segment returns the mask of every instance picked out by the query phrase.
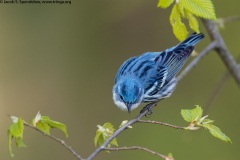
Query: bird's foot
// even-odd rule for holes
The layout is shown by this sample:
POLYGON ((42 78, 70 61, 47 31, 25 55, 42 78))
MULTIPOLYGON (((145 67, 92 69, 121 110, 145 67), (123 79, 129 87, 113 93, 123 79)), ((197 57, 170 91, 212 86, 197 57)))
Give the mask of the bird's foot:
POLYGON ((145 112, 147 110, 149 111, 145 114, 145 118, 146 116, 148 118, 153 112, 152 108, 157 105, 157 102, 153 102, 148 104, 144 107, 143 108, 140 112, 141 113, 145 112))

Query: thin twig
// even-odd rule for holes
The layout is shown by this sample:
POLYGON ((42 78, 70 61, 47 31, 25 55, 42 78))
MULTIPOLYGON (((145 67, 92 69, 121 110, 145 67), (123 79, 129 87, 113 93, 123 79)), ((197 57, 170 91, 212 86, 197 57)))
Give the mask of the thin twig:
MULTIPOLYGON (((122 127, 115 131, 112 136, 107 139, 104 143, 91 154, 86 160, 90 160, 96 156, 100 151, 104 150, 109 143, 122 132, 129 126, 137 122, 148 123, 152 123, 150 122, 157 124, 159 124, 174 128, 179 129, 184 129, 184 127, 180 127, 165 123, 162 122, 150 121, 141 120, 142 117, 146 115, 149 111, 149 110, 145 109, 147 110, 142 110, 142 112, 135 118, 131 120, 122 127)), ((148 104, 149 109, 150 108, 154 106, 155 105, 153 102, 152 104, 148 104)))
POLYGON ((237 83, 240 88, 240 67, 237 63, 232 56, 232 55, 227 48, 224 41, 219 32, 217 26, 214 22, 215 21, 210 20, 202 19, 202 21, 206 28, 209 35, 213 41, 217 41, 217 47, 215 48, 218 54, 233 77, 237 83))
POLYGON ((218 18, 216 22, 220 27, 222 27, 227 23, 238 21, 240 21, 240 16, 229 16, 231 17, 222 18, 218 18))
POLYGON ((193 61, 190 61, 192 62, 188 64, 188 65, 181 73, 177 78, 177 81, 181 80, 192 68, 196 66, 199 61, 208 53, 216 47, 217 43, 218 42, 214 41, 212 42, 201 52, 199 54, 193 61))
POLYGON ((58 138, 54 136, 47 134, 39 129, 26 122, 24 122, 24 125, 38 131, 39 132, 48 137, 56 141, 61 144, 71 152, 76 158, 80 160, 85 160, 73 149, 72 148, 72 147, 67 145, 65 141, 58 138))
POLYGON ((131 120, 123 126, 114 132, 112 136, 107 139, 104 143, 91 154, 86 160, 90 160, 96 156, 99 152, 105 148, 106 148, 107 145, 116 137, 122 132, 129 126, 135 123, 140 119, 147 114, 148 110, 146 110, 141 113, 135 118, 131 120))
MULTIPOLYGON (((133 146, 131 147, 126 147, 112 148, 104 148, 104 150, 112 151, 127 150, 142 150, 158 156, 164 159, 165 159, 169 156, 166 156, 157 152, 150 150, 150 149, 138 146, 133 146)), ((173 158, 172 160, 174 160, 173 158)))
POLYGON ((219 94, 221 89, 223 88, 226 81, 230 76, 230 73, 229 72, 225 72, 217 83, 217 84, 213 91, 212 92, 211 96, 209 97, 204 107, 206 108, 207 106, 207 110, 205 110, 205 112, 209 112, 208 111, 210 108, 213 102, 217 97, 219 94))
POLYGON ((140 119, 136 122, 145 123, 157 124, 169 127, 176 129, 184 129, 187 127, 177 126, 170 124, 162 122, 156 121, 146 120, 142 120, 140 119))
MULTIPOLYGON (((224 86, 227 80, 228 78, 229 80, 230 75, 229 71, 226 71, 222 76, 217 83, 217 84, 213 90, 212 93, 208 99, 205 105, 203 106, 208 109, 206 110, 205 111, 205 112, 209 112, 208 111, 210 108, 213 102, 217 97, 224 86)), ((237 61, 238 64, 240 60, 240 56, 238 56, 237 61)))

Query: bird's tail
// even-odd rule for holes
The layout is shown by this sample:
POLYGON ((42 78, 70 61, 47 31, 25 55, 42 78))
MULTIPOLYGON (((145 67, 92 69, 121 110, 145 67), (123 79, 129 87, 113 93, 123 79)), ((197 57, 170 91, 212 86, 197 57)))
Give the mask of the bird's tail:
POLYGON ((190 46, 193 46, 194 49, 194 47, 200 40, 204 38, 204 34, 202 33, 196 34, 198 33, 193 33, 183 41, 179 43, 179 44, 175 46, 165 50, 167 52, 169 52, 174 51, 176 55, 177 54, 180 53, 186 48, 190 46))
POLYGON ((192 33, 192 34, 179 44, 177 46, 185 45, 189 46, 193 46, 197 44, 200 40, 204 38, 204 34, 202 33, 196 34, 198 33, 192 33))
POLYGON ((175 46, 171 48, 166 50, 160 54, 158 62, 159 66, 164 66, 167 68, 167 72, 168 74, 166 78, 166 83, 170 82, 172 79, 179 71, 185 63, 190 55, 194 49, 194 45, 200 41, 205 36, 201 33, 198 34, 194 33, 192 34, 182 42, 175 46))

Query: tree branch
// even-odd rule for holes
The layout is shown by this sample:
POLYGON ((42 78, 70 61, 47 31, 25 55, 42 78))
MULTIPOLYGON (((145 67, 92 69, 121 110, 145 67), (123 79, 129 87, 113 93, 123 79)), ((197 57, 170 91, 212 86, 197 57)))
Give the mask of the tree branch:
MULTIPOLYGON (((170 157, 164 155, 148 149, 149 148, 146 148, 138 146, 134 146, 130 147, 126 147, 112 148, 102 148, 105 150, 112 151, 127 150, 142 150, 158 156, 164 159, 168 159, 167 158, 170 160, 170 158, 170 157)), ((173 158, 171 160, 175 160, 173 158)))
POLYGON ((39 129, 24 121, 24 125, 37 131, 43 134, 43 135, 48 137, 56 141, 61 144, 71 152, 76 158, 80 160, 84 160, 76 151, 72 149, 72 147, 67 145, 65 141, 58 138, 54 136, 47 134, 39 129))
POLYGON ((237 83, 240 88, 240 67, 236 62, 229 51, 228 50, 224 42, 224 41, 219 32, 217 26, 214 22, 215 21, 210 20, 202 19, 202 21, 205 26, 209 35, 212 40, 217 42, 217 45, 215 49, 229 71, 237 83))
POLYGON ((212 42, 201 52, 199 54, 193 61, 190 61, 192 62, 188 64, 188 65, 181 73, 177 78, 177 81, 181 80, 191 69, 197 65, 197 64, 203 57, 217 46, 217 42, 215 41, 212 42))
POLYGON ((169 127, 176 129, 185 129, 186 127, 177 126, 170 124, 162 122, 156 121, 146 120, 142 120, 140 119, 136 122, 145 123, 157 124, 169 127))
MULTIPOLYGON (((229 71, 226 71, 218 81, 217 84, 210 95, 204 106, 204 107, 208 109, 204 111, 207 112, 208 112, 208 111, 212 105, 211 105, 213 102, 217 97, 224 86, 227 80, 230 76, 230 75, 229 71)), ((238 56, 237 61, 238 64, 240 60, 240 56, 238 56)))
POLYGON ((105 142, 92 153, 86 160, 90 160, 96 156, 101 150, 105 149, 108 144, 116 137, 122 132, 129 126, 135 123, 139 120, 144 116, 147 114, 148 110, 145 110, 141 113, 135 118, 131 120, 123 126, 114 132, 112 136, 108 138, 105 142))
POLYGON ((238 21, 240 21, 240 16, 229 16, 231 17, 222 18, 218 18, 216 22, 216 24, 220 26, 221 27, 225 27, 223 26, 227 23, 238 21))
MULTIPOLYGON (((123 126, 114 132, 111 137, 110 137, 98 148, 86 159, 89 160, 90 160, 96 156, 100 151, 105 150, 106 150, 106 146, 116 137, 122 132, 129 126, 137 122, 143 123, 147 123, 158 124, 170 127, 177 129, 184 129, 184 127, 175 126, 173 125, 161 122, 154 121, 142 120, 140 119, 144 116, 150 111, 146 109, 144 110, 142 110, 140 114, 135 118, 131 120, 123 126)), ((150 109, 155 106, 155 103, 150 103, 152 104, 148 104, 148 108, 150 108, 150 109)))

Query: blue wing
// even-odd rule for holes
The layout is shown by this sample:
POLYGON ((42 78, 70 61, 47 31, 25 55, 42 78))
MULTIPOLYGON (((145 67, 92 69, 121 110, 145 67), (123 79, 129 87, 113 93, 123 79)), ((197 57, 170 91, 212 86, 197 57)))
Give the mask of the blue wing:
POLYGON ((168 96, 168 94, 167 93, 171 94, 175 86, 174 85, 175 81, 174 78, 186 62, 188 58, 194 49, 194 45, 201 40, 204 36, 202 33, 198 34, 194 33, 182 42, 176 46, 166 50, 160 53, 154 60, 156 63, 156 67, 154 71, 153 69, 150 76, 146 81, 145 90, 145 94, 154 98, 153 94, 154 95, 162 96, 163 90, 166 90, 166 94, 163 95, 168 96), (166 88, 170 88, 168 92, 166 88))
POLYGON ((157 62, 159 66, 163 66, 167 67, 167 77, 165 83, 167 83, 171 81, 173 77, 177 74, 186 62, 188 58, 194 49, 194 45, 200 41, 204 36, 202 33, 198 34, 194 33, 192 34, 182 42, 177 45, 176 46, 166 50, 159 56, 158 62, 157 62))

